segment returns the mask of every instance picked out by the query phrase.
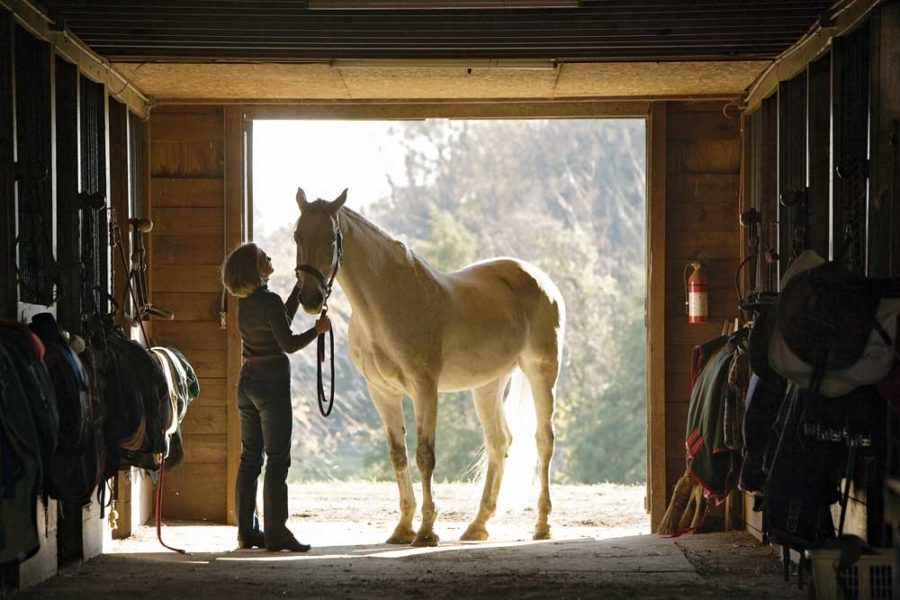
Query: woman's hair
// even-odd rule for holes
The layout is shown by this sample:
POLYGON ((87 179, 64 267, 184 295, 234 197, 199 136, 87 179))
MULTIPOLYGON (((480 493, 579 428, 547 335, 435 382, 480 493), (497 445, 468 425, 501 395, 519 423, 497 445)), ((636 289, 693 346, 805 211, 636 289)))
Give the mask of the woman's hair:
POLYGON ((257 245, 251 242, 239 245, 228 254, 222 266, 222 282, 226 289, 233 295, 239 297, 247 297, 259 287, 264 282, 259 270, 259 260, 260 250, 257 245))

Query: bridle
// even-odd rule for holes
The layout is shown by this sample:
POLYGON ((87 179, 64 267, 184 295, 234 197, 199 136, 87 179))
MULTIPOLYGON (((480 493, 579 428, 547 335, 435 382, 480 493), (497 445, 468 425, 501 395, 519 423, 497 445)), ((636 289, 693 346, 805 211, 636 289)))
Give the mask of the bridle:
MULTIPOLYGON (((334 341, 333 330, 328 331, 331 359, 331 381, 330 394, 326 394, 324 387, 322 372, 322 366, 325 360, 325 343, 324 334, 319 335, 317 341, 317 399, 319 410, 323 417, 328 417, 332 412, 334 401, 335 378, 334 359, 334 341)), ((299 280, 300 273, 310 274, 324 287, 324 298, 320 317, 325 316, 328 310, 327 302, 331 294, 334 281, 343 260, 342 235, 339 224, 335 224, 334 236, 335 251, 333 259, 331 274, 327 281, 323 273, 315 267, 309 264, 301 264, 294 271, 299 280)))

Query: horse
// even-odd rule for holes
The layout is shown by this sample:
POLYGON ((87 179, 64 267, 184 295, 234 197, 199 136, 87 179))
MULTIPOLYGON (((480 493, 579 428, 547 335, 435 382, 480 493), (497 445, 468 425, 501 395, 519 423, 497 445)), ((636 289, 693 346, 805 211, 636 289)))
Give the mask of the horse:
POLYGON ((486 524, 495 511, 507 453, 513 438, 503 413, 503 392, 514 373, 526 377, 534 401, 540 489, 534 539, 550 538, 549 514, 551 510, 549 472, 555 441, 553 418, 564 336, 565 306, 559 290, 547 275, 526 261, 509 258, 480 261, 452 274, 438 271, 396 239, 358 213, 344 206, 347 189, 334 200, 308 201, 301 187, 295 196, 300 212, 294 234, 296 245, 296 270, 302 307, 310 314, 321 313, 335 279, 352 305, 347 337, 351 360, 367 382, 369 394, 383 422, 399 492, 399 522, 386 543, 437 546, 439 539, 433 528, 437 512, 432 493, 438 392, 472 390, 478 418, 483 429, 487 467, 478 513, 460 538, 465 541, 489 539, 486 524), (403 402, 404 392, 413 400, 417 439, 416 462, 421 478, 423 499, 421 524, 417 532, 412 529, 416 501, 409 470, 403 402))

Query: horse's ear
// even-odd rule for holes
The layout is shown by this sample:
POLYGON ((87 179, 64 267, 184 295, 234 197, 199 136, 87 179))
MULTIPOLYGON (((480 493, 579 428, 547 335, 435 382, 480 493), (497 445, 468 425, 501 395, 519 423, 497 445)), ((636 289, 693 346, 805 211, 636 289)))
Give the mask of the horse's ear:
POLYGON ((330 208, 332 213, 336 213, 344 204, 346 202, 348 189, 346 187, 339 196, 335 200, 330 203, 330 208))
POLYGON ((296 197, 296 201, 301 212, 302 212, 310 205, 307 201, 305 193, 302 188, 298 187, 296 197))

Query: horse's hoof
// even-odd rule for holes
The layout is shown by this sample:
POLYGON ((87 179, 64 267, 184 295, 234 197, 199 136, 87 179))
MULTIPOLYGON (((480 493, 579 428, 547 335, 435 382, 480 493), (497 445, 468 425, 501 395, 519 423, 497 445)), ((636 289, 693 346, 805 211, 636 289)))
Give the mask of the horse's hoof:
POLYGON ((415 537, 411 544, 413 547, 432 547, 437 546, 440 539, 438 535, 433 532, 420 532, 415 537))
POLYGON ((459 539, 463 541, 483 541, 488 539, 489 535, 485 528, 471 523, 459 539))
POLYGON ((551 538, 550 529, 550 525, 541 525, 536 527, 535 532, 533 536, 533 540, 547 540, 551 538))
POLYGON ((412 529, 407 527, 397 526, 391 536, 386 542, 388 544, 399 544, 408 545, 415 539, 416 535, 412 529))

